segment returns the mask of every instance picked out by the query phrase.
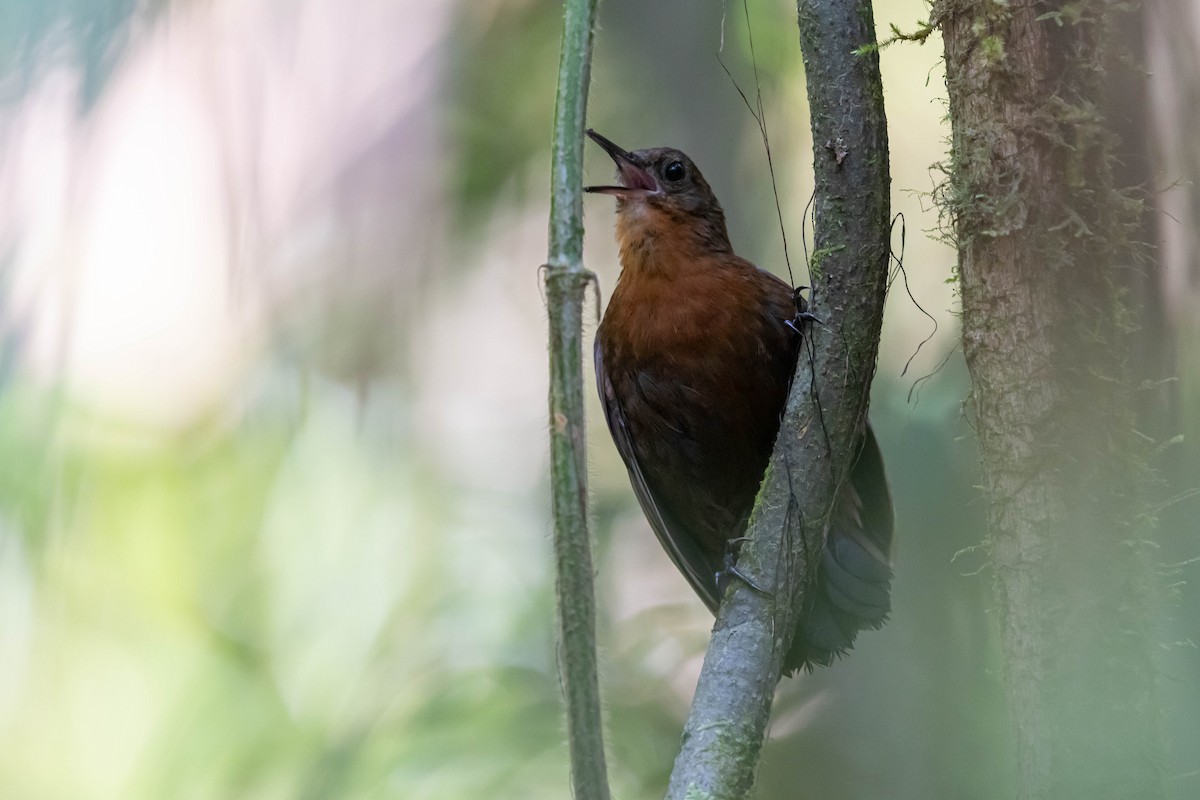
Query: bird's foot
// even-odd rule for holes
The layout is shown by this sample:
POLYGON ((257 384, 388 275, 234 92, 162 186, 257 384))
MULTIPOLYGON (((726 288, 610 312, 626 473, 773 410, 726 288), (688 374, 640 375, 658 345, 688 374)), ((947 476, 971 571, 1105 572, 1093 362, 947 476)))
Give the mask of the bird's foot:
POLYGON ((785 325, 799 335, 803 334, 803 325, 808 322, 823 324, 823 320, 809 312, 799 312, 791 319, 785 321, 785 325))
POLYGON ((797 334, 802 335, 805 323, 824 324, 822 320, 807 310, 808 304, 802 293, 810 288, 806 286, 795 287, 793 294, 796 312, 792 319, 786 321, 785 324, 797 334))
POLYGON ((745 536, 730 540, 727 544, 724 559, 724 568, 715 574, 719 596, 723 596, 731 577, 737 577, 752 590, 765 597, 772 597, 771 592, 759 586, 756 582, 737 567, 736 562, 737 552, 741 543, 747 540, 745 536))

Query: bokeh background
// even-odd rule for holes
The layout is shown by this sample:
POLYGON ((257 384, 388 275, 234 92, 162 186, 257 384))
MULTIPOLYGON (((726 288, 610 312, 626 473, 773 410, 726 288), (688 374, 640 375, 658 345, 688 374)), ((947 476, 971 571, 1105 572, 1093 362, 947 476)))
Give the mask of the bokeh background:
MULTIPOLYGON (((545 312, 537 268, 545 259, 550 132, 561 7, 552 0, 173 0, 4 0, 0 7, 0 796, 7 800, 213 798, 563 798, 569 793, 554 640, 547 481, 545 312)), ((892 151, 895 248, 904 255, 888 304, 872 411, 893 484, 898 516, 894 618, 835 667, 783 683, 759 780, 758 797, 1007 798, 1013 796, 977 471, 954 308, 953 251, 941 241, 933 192, 948 136, 938 37, 922 46, 900 43, 882 52, 892 151)), ((763 143, 717 53, 752 98, 757 66, 796 282, 804 281, 804 209, 811 191, 808 122, 792 4, 773 0, 738 3, 604 0, 598 27, 590 124, 629 148, 671 144, 692 154, 725 204, 738 252, 787 275, 763 143)), ((589 419, 603 679, 616 797, 661 797, 712 621, 649 534, 594 402, 589 419)), ((1200 797, 1200 682, 1197 503, 1184 497, 1159 509, 1160 673, 1172 793, 1200 797)), ((1187 273, 1172 272, 1165 320, 1178 373, 1163 436, 1196 429, 1194 303, 1187 273)), ((605 299, 617 279, 610 199, 587 198, 587 259, 605 299)), ((1187 185, 1166 177, 1175 214, 1157 216, 1153 234, 1190 259, 1187 185)), ((1193 486, 1197 460, 1185 440, 1157 463, 1166 500, 1193 486)), ((912 28, 929 13, 922 0, 877 3, 878 26, 912 28)), ((591 147, 588 179, 608 181, 612 164, 591 147)), ((1183 136, 1172 157, 1196 159, 1183 136)))

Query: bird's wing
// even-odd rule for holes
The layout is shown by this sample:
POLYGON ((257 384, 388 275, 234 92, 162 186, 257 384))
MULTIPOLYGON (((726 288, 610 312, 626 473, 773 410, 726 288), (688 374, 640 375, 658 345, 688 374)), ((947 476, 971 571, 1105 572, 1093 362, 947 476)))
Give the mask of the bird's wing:
POLYGON ((700 548, 698 537, 689 534, 669 510, 657 502, 639 463, 635 446, 625 413, 605 369, 600 341, 598 336, 594 348, 594 356, 597 384, 607 423, 616 446, 627 468, 635 494, 654 532, 670 558, 711 611, 715 613, 720 601, 717 590, 716 570, 718 569, 700 548))

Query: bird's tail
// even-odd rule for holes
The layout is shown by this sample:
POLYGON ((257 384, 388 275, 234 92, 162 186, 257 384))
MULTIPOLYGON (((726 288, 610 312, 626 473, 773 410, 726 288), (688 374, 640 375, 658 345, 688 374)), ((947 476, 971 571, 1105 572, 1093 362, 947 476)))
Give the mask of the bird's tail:
POLYGON ((818 573, 815 589, 810 595, 785 664, 785 674, 816 665, 828 665, 833 659, 851 647, 859 630, 882 627, 889 613, 891 577, 890 554, 894 522, 890 495, 879 449, 872 431, 868 425, 846 487, 839 499, 818 573))

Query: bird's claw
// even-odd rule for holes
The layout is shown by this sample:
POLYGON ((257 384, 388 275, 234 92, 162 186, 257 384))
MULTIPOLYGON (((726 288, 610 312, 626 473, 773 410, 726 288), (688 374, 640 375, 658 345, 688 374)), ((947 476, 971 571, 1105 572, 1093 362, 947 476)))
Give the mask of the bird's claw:
POLYGON ((752 579, 736 566, 736 557, 737 545, 747 540, 745 536, 727 541, 724 568, 715 574, 719 595, 723 595, 731 575, 738 578, 752 590, 765 597, 772 597, 771 593, 761 587, 752 579))
POLYGON ((730 565, 727 571, 738 578, 753 591, 760 595, 768 598, 772 597, 772 593, 761 587, 735 565, 730 565))
POLYGON ((822 319, 807 311, 800 311, 791 319, 785 321, 785 325, 796 333, 802 335, 802 327, 804 323, 809 323, 824 324, 822 319))
POLYGON ((804 291, 808 290, 809 286, 798 286, 793 291, 793 295, 796 313, 792 319, 785 321, 786 326, 798 334, 803 334, 802 328, 805 323, 825 324, 820 318, 808 311, 808 304, 803 295, 804 291))

